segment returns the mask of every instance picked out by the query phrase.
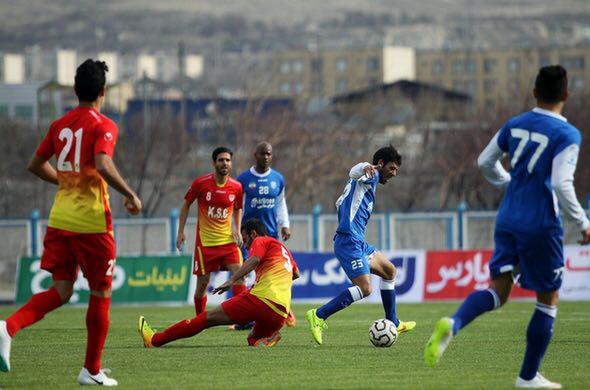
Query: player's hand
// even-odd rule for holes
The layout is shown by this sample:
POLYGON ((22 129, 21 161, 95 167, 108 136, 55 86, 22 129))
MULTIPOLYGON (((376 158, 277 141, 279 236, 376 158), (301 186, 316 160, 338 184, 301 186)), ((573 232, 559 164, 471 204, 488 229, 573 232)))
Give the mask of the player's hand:
POLYGON ((375 177, 376 171, 382 168, 382 164, 373 165, 371 164, 367 164, 363 170, 364 174, 367 177, 371 179, 375 177))
POLYGON ((241 247, 243 244, 243 239, 240 231, 233 231, 232 234, 234 241, 238 247, 241 247))
POLYGON ((231 280, 229 280, 217 287, 212 290, 212 294, 215 295, 217 294, 218 295, 222 294, 230 289, 232 285, 231 280))
POLYGON ((580 245, 586 245, 590 243, 590 226, 583 231, 582 232, 582 240, 578 241, 580 245))
POLYGON ((183 231, 179 231, 177 237, 176 243, 176 247, 179 252, 182 252, 184 244, 186 240, 185 235, 183 231))
POLYGON ((281 236, 283 241, 288 241, 291 235, 290 230, 288 227, 285 227, 281 228, 281 236))
POLYGON ((142 209, 142 203, 140 199, 135 195, 131 196, 133 197, 126 197, 124 201, 124 205, 129 214, 133 215, 137 215, 142 209))

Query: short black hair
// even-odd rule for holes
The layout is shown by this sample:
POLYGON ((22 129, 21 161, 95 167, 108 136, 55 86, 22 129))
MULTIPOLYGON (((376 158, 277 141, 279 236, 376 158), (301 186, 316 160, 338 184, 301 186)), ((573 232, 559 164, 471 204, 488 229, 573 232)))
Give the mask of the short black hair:
POLYGON ((108 67, 105 62, 91 59, 87 59, 77 68, 75 78, 75 84, 74 88, 77 96, 80 101, 93 102, 98 98, 100 91, 106 85, 106 72, 108 71, 108 67))
POLYGON ((390 162, 393 162, 399 166, 401 166, 402 162, 402 157, 396 149, 391 144, 381 148, 377 150, 373 156, 373 163, 374 165, 378 164, 379 160, 382 160, 384 165, 390 162))
POLYGON ((231 157, 233 157, 233 153, 232 150, 226 147, 222 146, 215 148, 212 153, 212 158, 213 162, 215 162, 219 154, 224 153, 229 153, 231 157))
POLYGON ((267 230, 263 222, 258 219, 251 219, 247 221, 242 225, 241 230, 246 232, 246 234, 250 235, 254 230, 258 235, 259 236, 267 236, 268 234, 267 230))
POLYGON ((537 99, 542 102, 547 103, 557 103, 563 100, 567 91, 568 81, 566 69, 560 65, 551 65, 540 68, 540 69, 535 81, 535 87, 537 94, 537 99))

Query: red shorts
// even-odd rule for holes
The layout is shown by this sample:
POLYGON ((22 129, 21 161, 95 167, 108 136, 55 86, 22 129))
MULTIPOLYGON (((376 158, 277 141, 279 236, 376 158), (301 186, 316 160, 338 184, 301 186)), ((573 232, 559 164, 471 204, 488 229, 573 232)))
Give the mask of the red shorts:
POLYGON ((116 258, 115 253, 116 249, 114 239, 111 233, 75 233, 48 227, 44 240, 44 248, 41 260, 41 268, 51 273, 54 280, 66 280, 74 282, 77 276, 79 266, 89 283, 90 289, 100 291, 110 289, 116 258))
POLYGON ((242 255, 240 249, 235 243, 231 243, 220 245, 207 247, 197 244, 194 256, 194 261, 193 274, 198 275, 204 275, 222 270, 227 270, 227 266, 232 264, 241 265, 243 261, 242 255))
POLYGON ((260 299, 249 292, 244 292, 222 303, 221 307, 225 314, 236 324, 244 325, 254 321, 254 326, 252 331, 248 337, 248 344, 253 345, 258 339, 269 337, 280 330, 285 324, 286 318, 276 312, 260 299))

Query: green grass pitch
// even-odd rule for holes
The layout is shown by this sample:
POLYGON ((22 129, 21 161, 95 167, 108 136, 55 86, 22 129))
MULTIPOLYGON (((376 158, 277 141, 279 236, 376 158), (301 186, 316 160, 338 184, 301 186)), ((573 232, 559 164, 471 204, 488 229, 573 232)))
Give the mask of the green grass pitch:
MULTIPOLYGON (((423 348, 437 319, 454 311, 458 303, 399 304, 398 311, 402 319, 418 321, 414 332, 402 334, 393 347, 381 349, 371 346, 367 336, 368 327, 373 320, 383 317, 381 305, 356 304, 329 319, 329 328, 324 334, 324 346, 314 346, 303 314, 311 305, 295 305, 298 322, 297 328, 284 328, 282 341, 273 348, 251 348, 246 345, 246 332, 231 332, 222 327, 207 330, 194 338, 181 340, 159 349, 144 349, 136 329, 138 315, 145 315, 152 326, 160 329, 193 314, 193 307, 113 307, 111 314, 111 326, 103 357, 103 366, 112 368, 112 376, 118 380, 121 388, 154 389, 184 388, 215 389, 322 389, 326 388, 403 389, 512 388, 523 357, 525 330, 534 306, 532 302, 512 302, 497 312, 489 313, 463 330, 451 344, 438 367, 434 369, 426 367, 422 359, 423 348)), ((13 342, 12 355, 12 373, 0 373, 0 388, 77 388, 76 377, 83 363, 85 336, 84 316, 85 308, 63 308, 50 314, 41 322, 19 333, 13 342)), ((549 379, 560 382, 568 389, 590 389, 590 302, 562 302, 559 309, 554 337, 541 370, 549 379)), ((1 307, 0 318, 4 318, 15 308, 1 307)))

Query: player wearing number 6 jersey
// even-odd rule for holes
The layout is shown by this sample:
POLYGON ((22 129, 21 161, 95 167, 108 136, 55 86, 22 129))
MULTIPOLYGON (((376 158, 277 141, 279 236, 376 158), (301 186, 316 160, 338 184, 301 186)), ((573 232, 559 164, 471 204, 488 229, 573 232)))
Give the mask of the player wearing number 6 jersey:
POLYGON ((255 324, 247 339, 249 346, 273 346, 281 339, 279 331, 283 326, 290 308, 292 280, 300 276, 296 264, 287 248, 276 239, 268 236, 264 225, 261 221, 254 219, 244 223, 242 230, 243 240, 249 252, 249 258, 233 275, 231 279, 213 290, 213 293, 222 293, 230 289, 232 285, 254 270, 256 274, 256 281, 250 291, 242 293, 229 299, 213 310, 201 313, 192 319, 180 321, 162 332, 154 333, 143 316, 139 317, 138 329, 145 347, 159 347, 178 339, 191 337, 210 327, 231 324, 244 324, 254 321, 255 324))
POLYGON ((536 308, 528 326, 525 357, 515 386, 526 388, 561 388, 560 384, 551 382, 539 374, 539 368, 553 333, 553 324, 557 313, 558 291, 562 283, 564 267, 563 248, 563 232, 559 205, 566 215, 575 221, 582 234, 581 244, 590 243, 590 222, 575 196, 573 181, 581 139, 580 132, 561 115, 564 104, 568 97, 566 69, 558 65, 541 68, 536 79, 534 93, 538 107, 511 119, 503 126, 480 155, 478 163, 485 177, 495 186, 507 189, 498 212, 494 237, 495 249, 490 265, 491 285, 490 289, 473 292, 463 303, 451 318, 442 318, 436 325, 435 330, 424 351, 425 361, 432 366, 436 364, 454 335, 481 314, 498 308, 507 301, 515 279, 525 288, 536 291, 537 299, 536 308), (510 175, 505 171, 499 161, 505 153, 509 155, 511 168, 510 175))
POLYGON ((46 136, 29 163, 29 170, 43 180, 59 186, 50 214, 41 261, 41 268, 52 273, 53 285, 49 290, 36 294, 20 309, 4 321, 0 321, 0 371, 10 371, 9 355, 11 341, 18 331, 39 321, 48 313, 70 300, 79 266, 88 281, 90 289, 90 296, 86 319, 88 333, 85 362, 77 381, 82 385, 95 385, 116 386, 118 381, 106 376, 101 367, 101 355, 108 331, 111 285, 115 263, 115 244, 113 235, 107 183, 125 196, 125 206, 131 214, 137 214, 141 209, 141 202, 134 192, 120 176, 112 160, 117 138, 117 125, 100 112, 105 92, 105 73, 108 69, 105 63, 88 59, 78 67, 75 78, 75 91, 79 100, 79 105, 52 124, 46 136), (57 157, 56 169, 48 161, 53 156, 57 157))

